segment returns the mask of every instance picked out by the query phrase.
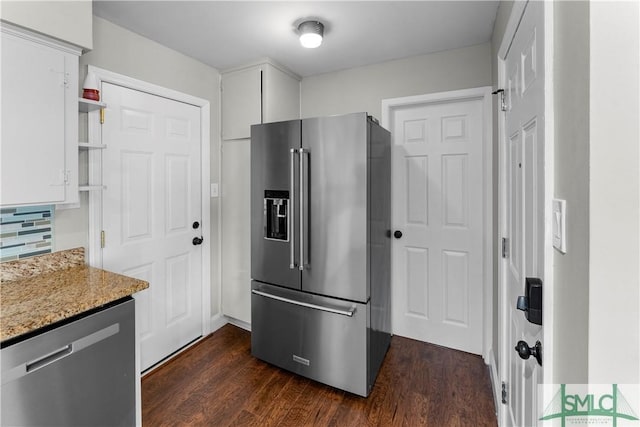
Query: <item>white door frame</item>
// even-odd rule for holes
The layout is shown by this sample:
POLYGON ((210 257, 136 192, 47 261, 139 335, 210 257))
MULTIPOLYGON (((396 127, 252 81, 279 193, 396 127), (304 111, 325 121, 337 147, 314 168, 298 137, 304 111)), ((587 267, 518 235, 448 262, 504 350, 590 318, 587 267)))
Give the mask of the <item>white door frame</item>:
MULTIPOLYGON (((483 222, 483 259, 482 264, 483 276, 483 338, 482 353, 485 363, 489 363, 489 358, 493 336, 493 331, 491 327, 493 307, 492 300, 493 268, 494 259, 492 221, 493 216, 492 153, 492 111, 491 86, 475 88, 388 99, 382 100, 382 126, 388 129, 392 129, 393 110, 413 105, 426 104, 444 102, 474 100, 481 100, 483 105, 483 145, 482 149, 483 165, 483 205, 482 209, 484 217, 483 222)), ((396 222, 392 216, 392 225, 396 222)))
MULTIPOLYGON (((211 317, 211 270, 210 253, 211 249, 210 196, 210 101, 150 83, 89 65, 88 72, 93 73, 96 77, 99 89, 105 82, 199 107, 200 113, 201 184, 202 234, 205 238, 201 246, 202 266, 202 337, 206 336, 213 331, 213 323, 211 317)), ((101 233, 102 227, 102 191, 89 191, 89 232, 88 259, 89 265, 101 268, 102 264, 101 233)), ((89 150, 89 174, 88 178, 90 183, 100 183, 102 179, 102 154, 100 149, 89 150)), ((99 119, 99 111, 89 112, 88 141, 97 145, 102 143, 101 127, 99 119)), ((136 425, 142 425, 141 412, 141 386, 139 376, 136 380, 136 425)), ((138 350, 140 346, 138 332, 136 324, 136 372, 140 373, 140 356, 138 350)))
MULTIPOLYGON (((89 65, 88 72, 95 75, 100 88, 103 82, 109 83, 199 107, 201 124, 201 184, 202 234, 205 238, 201 246, 202 250, 202 311, 203 337, 211 332, 211 288, 210 253, 211 249, 210 201, 210 105, 209 101, 120 74, 89 65)), ((102 198, 100 192, 91 191, 89 201, 89 264, 98 267, 102 267, 102 252, 100 242, 100 233, 102 229, 102 198)), ((89 160, 90 174, 90 182, 101 182, 101 155, 100 150, 91 150, 89 160)), ((89 120, 89 137, 92 142, 99 143, 101 136, 99 120, 89 120)))
MULTIPOLYGON (((554 376, 553 321, 553 255, 552 232, 552 200, 554 192, 554 143, 553 50, 553 4, 544 3, 544 41, 545 81, 544 94, 545 98, 543 115, 545 123, 544 132, 544 222, 545 226, 544 237, 543 306, 544 341, 543 346, 543 384, 552 384, 554 376)), ((506 286, 505 275, 506 263, 503 258, 499 258, 498 271, 498 311, 499 375, 500 381, 494 382, 494 395, 501 396, 500 382, 507 379, 506 353, 514 351, 513 344, 509 342, 507 315, 508 304, 515 304, 515 301, 506 301, 506 286)), ((498 124, 499 179, 498 186, 498 239, 506 235, 507 190, 506 185, 506 158, 504 150, 506 138, 504 114, 498 113, 498 124)), ((526 7, 528 1, 515 1, 497 54, 498 74, 498 88, 505 88, 507 75, 505 59, 526 7)), ((497 409, 499 425, 504 425, 507 416, 506 405, 501 404, 497 409)), ((542 401, 548 401, 550 396, 542 396, 542 401)))

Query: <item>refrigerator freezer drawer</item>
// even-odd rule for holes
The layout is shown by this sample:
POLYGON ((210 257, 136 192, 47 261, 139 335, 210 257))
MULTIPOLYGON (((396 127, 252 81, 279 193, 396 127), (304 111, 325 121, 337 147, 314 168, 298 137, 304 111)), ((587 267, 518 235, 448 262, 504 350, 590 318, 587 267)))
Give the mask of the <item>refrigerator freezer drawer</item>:
POLYGON ((252 353, 255 357, 287 370, 343 390, 366 397, 369 393, 371 386, 368 371, 368 334, 369 304, 362 304, 302 293, 298 291, 268 285, 253 281, 252 286, 252 353))

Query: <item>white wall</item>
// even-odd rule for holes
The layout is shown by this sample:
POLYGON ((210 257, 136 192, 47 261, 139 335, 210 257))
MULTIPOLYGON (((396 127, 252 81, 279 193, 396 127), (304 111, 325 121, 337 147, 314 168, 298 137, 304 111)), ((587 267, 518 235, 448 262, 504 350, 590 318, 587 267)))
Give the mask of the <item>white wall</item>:
MULTIPOLYGON (((208 100, 210 104, 211 114, 210 120, 211 126, 211 182, 219 182, 219 156, 220 150, 219 133, 219 72, 211 67, 95 16, 93 20, 94 42, 94 49, 80 58, 81 83, 88 64, 208 100)), ((57 210, 55 216, 55 238, 56 250, 80 246, 88 246, 88 218, 86 197, 84 197, 81 209, 57 210)), ((210 207, 211 211, 211 237, 211 296, 211 314, 215 315, 219 310, 219 267, 218 263, 220 234, 218 224, 219 202, 218 198, 212 198, 210 207)))
POLYGON ((638 269, 640 258, 640 167, 639 150, 640 132, 639 128, 640 106, 640 15, 638 2, 590 2, 590 117, 589 130, 590 134, 589 241, 589 383, 640 383, 640 275, 638 269))
POLYGON ((0 5, 0 18, 17 25, 52 36, 87 49, 92 49, 92 0, 60 1, 9 1, 3 0, 0 5))
POLYGON ((489 42, 479 45, 402 59, 304 78, 301 84, 301 114, 303 118, 365 111, 377 118, 381 119, 381 103, 382 99, 423 94, 491 85, 491 48, 489 42))
POLYGON ((587 266, 589 262, 589 202, 589 2, 554 2, 554 83, 555 115, 555 144, 554 197, 567 200, 567 254, 554 250, 553 254, 554 270, 554 341, 546 345, 554 345, 554 382, 559 383, 586 383, 588 379, 588 328, 589 302, 589 275, 587 266))

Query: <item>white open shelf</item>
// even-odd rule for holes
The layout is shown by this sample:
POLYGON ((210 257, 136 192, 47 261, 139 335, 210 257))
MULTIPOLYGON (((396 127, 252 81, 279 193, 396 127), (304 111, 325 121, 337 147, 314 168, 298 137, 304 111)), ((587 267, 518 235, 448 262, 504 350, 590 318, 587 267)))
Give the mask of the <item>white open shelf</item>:
POLYGON ((102 108, 106 108, 106 104, 102 102, 87 99, 81 98, 78 99, 79 105, 79 110, 80 112, 89 113, 87 112, 98 110, 102 108))
POLYGON ((79 187, 79 191, 100 191, 106 189, 106 186, 100 185, 80 185, 79 187))
POLYGON ((106 144, 97 144, 86 142, 79 142, 78 144, 79 148, 84 149, 102 149, 106 148, 106 144))
MULTIPOLYGON (((82 98, 78 98, 78 110, 83 113, 87 113, 104 109, 107 107, 106 103, 82 98)), ((78 141, 78 148, 81 150, 89 150, 102 149, 107 148, 105 144, 92 143, 87 141, 78 141)), ((79 185, 79 191, 84 192, 101 191, 107 188, 106 186, 100 185, 93 185, 87 184, 85 185, 79 185)))

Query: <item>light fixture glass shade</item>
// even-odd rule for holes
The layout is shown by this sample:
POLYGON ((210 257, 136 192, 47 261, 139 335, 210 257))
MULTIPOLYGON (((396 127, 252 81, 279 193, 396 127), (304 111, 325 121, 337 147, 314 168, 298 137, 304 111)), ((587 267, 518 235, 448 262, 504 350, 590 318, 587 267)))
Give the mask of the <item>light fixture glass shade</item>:
POLYGON ((323 37, 318 34, 308 33, 304 34, 300 34, 300 42, 303 47, 308 48, 316 48, 320 46, 322 42, 322 38, 323 37))
POLYGON ((303 47, 308 48, 316 48, 321 45, 323 37, 324 27, 322 23, 318 21, 305 21, 298 26, 298 30, 300 35, 300 42, 303 47))

